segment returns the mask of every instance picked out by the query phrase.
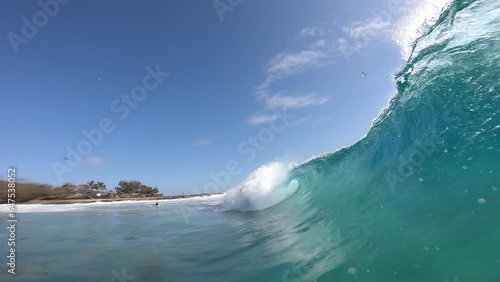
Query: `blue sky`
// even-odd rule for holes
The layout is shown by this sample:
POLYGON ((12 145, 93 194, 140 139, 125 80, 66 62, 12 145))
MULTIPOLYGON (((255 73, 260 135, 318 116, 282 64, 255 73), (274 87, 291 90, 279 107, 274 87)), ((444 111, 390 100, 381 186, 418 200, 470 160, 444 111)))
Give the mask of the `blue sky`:
POLYGON ((139 180, 148 185, 157 186, 165 194, 202 192, 208 183, 214 183, 211 173, 220 175, 218 190, 223 191, 237 184, 259 166, 277 160, 296 162, 352 144, 363 136, 395 90, 391 79, 394 72, 403 62, 398 49, 390 39, 401 11, 392 7, 387 1, 276 1, 142 1, 68 1, 42 0, 48 12, 36 1, 8 1, 1 2, 1 42, 0 94, 2 99, 0 115, 4 127, 0 144, 0 167, 6 172, 8 166, 17 166, 19 178, 58 185, 68 181, 77 184, 93 180, 104 181, 111 189, 121 180, 139 180), (82 132, 94 132, 98 129, 103 133, 95 135, 94 145, 82 132), (77 153, 77 158, 68 155, 69 149, 77 153), (254 136, 258 145, 251 145, 254 136))

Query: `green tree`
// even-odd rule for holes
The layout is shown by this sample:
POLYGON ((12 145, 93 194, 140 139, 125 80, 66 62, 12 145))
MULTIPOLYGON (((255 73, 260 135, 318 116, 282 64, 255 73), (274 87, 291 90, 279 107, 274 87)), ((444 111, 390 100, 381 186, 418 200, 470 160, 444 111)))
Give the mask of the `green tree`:
POLYGON ((82 195, 83 197, 87 198, 91 198, 92 196, 92 192, 89 188, 88 184, 81 184, 76 188, 78 193, 82 195))
POLYGON ((92 188, 96 186, 96 185, 95 181, 91 180, 93 181, 86 182, 88 183, 86 184, 88 189, 90 190, 94 189, 92 188))
POLYGON ((92 198, 97 197, 97 193, 102 192, 106 190, 106 185, 102 182, 97 182, 92 180, 82 185, 78 188, 78 192, 87 197, 88 197, 92 198))
POLYGON ((65 199, 71 196, 75 195, 75 194, 77 191, 77 187, 71 183, 66 183, 62 185, 62 186, 54 188, 54 196, 58 198, 59 199, 65 199))
POLYGON ((128 181, 122 180, 122 182, 121 180, 116 188, 115 186, 115 191, 116 195, 121 196, 123 195, 149 197, 153 196, 157 196, 159 192, 158 188, 154 187, 154 188, 143 184, 139 181, 128 181))
POLYGON ((141 182, 137 181, 129 181, 121 180, 118 185, 115 189, 117 195, 121 195, 126 194, 130 196, 133 195, 138 195, 140 192, 141 186, 143 186, 141 182))
POLYGON ((103 191, 107 190, 106 188, 106 184, 105 186, 104 182, 98 182, 97 184, 98 190, 103 191))
POLYGON ((154 196, 158 196, 159 192, 159 189, 156 187, 155 186, 152 190, 152 195, 154 196))
POLYGON ((149 186, 143 185, 141 185, 140 188, 140 194, 141 196, 150 197, 155 196, 159 193, 158 188, 154 187, 154 188, 149 186))

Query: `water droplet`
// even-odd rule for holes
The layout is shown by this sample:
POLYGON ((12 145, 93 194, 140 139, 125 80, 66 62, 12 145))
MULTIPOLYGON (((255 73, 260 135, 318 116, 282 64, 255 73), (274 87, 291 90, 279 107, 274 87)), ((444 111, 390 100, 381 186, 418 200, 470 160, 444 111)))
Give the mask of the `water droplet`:
POLYGON ((362 77, 366 77, 368 75, 364 72, 362 72, 361 75, 362 77))
POLYGON ((419 181, 422 182, 423 182, 423 178, 419 178, 419 181))
POLYGON ((352 267, 348 269, 348 273, 352 274, 356 274, 356 269, 353 267, 352 267))
POLYGON ((496 192, 497 190, 498 192, 498 187, 497 189, 494 185, 492 188, 492 190, 496 192))
POLYGON ((468 168, 468 166, 463 166, 462 168, 465 170, 469 169, 468 168))
POLYGON ((446 149, 444 149, 444 153, 447 153, 449 151, 446 149))
POLYGON ((486 203, 486 199, 482 198, 480 198, 476 201, 480 204, 483 205, 486 203))

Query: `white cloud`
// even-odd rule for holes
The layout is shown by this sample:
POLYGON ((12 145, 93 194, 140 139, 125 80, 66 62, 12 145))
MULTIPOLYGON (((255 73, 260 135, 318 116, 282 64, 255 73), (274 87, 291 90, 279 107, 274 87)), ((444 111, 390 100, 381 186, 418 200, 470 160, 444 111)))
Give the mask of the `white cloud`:
POLYGON ((299 37, 311 37, 322 36, 324 33, 322 29, 318 27, 306 27, 301 30, 298 36, 299 37))
MULTIPOLYGON (((309 47, 301 51, 295 52, 283 52, 278 54, 271 59, 264 71, 267 76, 260 85, 256 87, 255 94, 259 100, 263 101, 266 106, 265 110, 267 111, 273 108, 297 108, 325 104, 329 99, 314 94, 298 96, 292 96, 280 94, 272 94, 271 87, 277 81, 306 71, 312 69, 325 66, 331 63, 332 54, 324 48, 328 45, 327 40, 320 38, 315 38, 309 47)), ((248 119, 247 123, 251 125, 256 125, 269 122, 277 119, 276 115, 268 114, 261 114, 248 119)), ((317 27, 308 27, 301 30, 298 37, 319 37, 325 34, 321 28, 317 27)))
POLYGON ((322 59, 327 56, 323 52, 310 50, 306 50, 298 53, 281 53, 274 57, 271 61, 268 68, 266 70, 267 73, 271 75, 281 76, 292 75, 302 71, 306 69, 320 66, 322 62, 322 59))
POLYGON ((350 26, 342 29, 347 35, 353 39, 360 39, 371 38, 381 34, 387 32, 389 27, 391 26, 391 22, 387 21, 380 17, 372 18, 365 21, 359 21, 355 22, 350 26))
POLYGON ((325 39, 322 39, 318 40, 311 45, 311 48, 320 48, 326 46, 327 43, 325 39))
POLYGON ((380 17, 374 17, 376 18, 371 18, 364 21, 359 21, 352 23, 349 27, 345 27, 341 30, 347 35, 343 38, 341 37, 336 40, 337 49, 349 62, 351 55, 358 53, 369 45, 372 40, 385 39, 390 34, 391 22, 387 21, 380 17))
POLYGON ((348 43, 346 39, 344 38, 340 38, 338 39, 337 40, 337 44, 340 46, 338 47, 343 47, 347 45, 348 43))
MULTIPOLYGON (((262 83, 256 87, 255 94, 257 98, 265 103, 266 111, 272 108, 297 108, 321 105, 328 102, 328 98, 314 94, 297 96, 290 96, 279 93, 273 94, 272 87, 275 82, 288 77, 293 76, 312 69, 327 66, 333 63, 335 58, 344 55, 348 61, 351 55, 357 53, 367 46, 372 39, 378 39, 387 35, 391 28, 391 22, 386 20, 381 17, 374 17, 366 20, 353 22, 350 26, 341 29, 346 34, 342 37, 330 38, 326 34, 335 34, 331 30, 327 30, 317 27, 308 27, 301 29, 298 37, 308 37, 311 41, 308 47, 300 51, 294 52, 283 52, 278 54, 271 59, 264 70, 266 77, 262 83)), ((253 125, 259 124, 275 120, 276 116, 263 114, 250 118, 247 122, 253 125)))
POLYGON ((194 142, 193 143, 194 146, 203 146, 211 144, 213 141, 210 139, 201 139, 199 140, 198 140, 194 142))
POLYGON ((304 123, 310 120, 312 120, 310 119, 314 116, 310 115, 295 121, 290 125, 293 126, 303 123, 304 123))
POLYGON ((103 165, 105 162, 106 161, 102 158, 95 156, 90 156, 86 158, 86 162, 91 165, 96 166, 103 165))
MULTIPOLYGON (((307 49, 297 52, 283 52, 276 55, 270 60, 264 70, 267 75, 266 79, 256 88, 255 95, 259 98, 264 98, 268 96, 270 86, 276 81, 291 76, 296 75, 307 70, 327 65, 332 62, 328 60, 330 55, 322 49, 328 45, 327 41, 321 38, 315 40, 307 49)), ((299 36, 316 37, 323 36, 325 33, 320 27, 306 27, 301 30, 299 36)))
POLYGON ((339 50, 347 58, 352 54, 358 52, 364 47, 359 44, 352 43, 352 45, 347 39, 343 38, 338 38, 336 42, 339 50))
POLYGON ((300 96, 286 96, 279 94, 266 98, 266 103, 269 108, 297 108, 316 105, 320 105, 329 101, 326 97, 321 97, 315 94, 306 95, 300 96))
POLYGON ((259 116, 255 116, 247 120, 247 123, 251 125, 257 125, 270 122, 276 120, 278 116, 274 115, 257 115, 259 116))
POLYGON ((267 96, 269 91, 269 88, 274 81, 279 79, 278 77, 273 75, 269 75, 264 82, 259 85, 256 89, 255 95, 256 93, 257 97, 262 98, 267 96))

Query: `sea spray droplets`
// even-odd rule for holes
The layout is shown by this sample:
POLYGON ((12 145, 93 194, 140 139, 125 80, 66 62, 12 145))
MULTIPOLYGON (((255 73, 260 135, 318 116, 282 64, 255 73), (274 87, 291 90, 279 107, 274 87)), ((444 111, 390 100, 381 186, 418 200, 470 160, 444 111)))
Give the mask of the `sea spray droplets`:
POLYGON ((482 198, 479 198, 477 201, 478 203, 482 205, 486 204, 486 199, 482 198))

